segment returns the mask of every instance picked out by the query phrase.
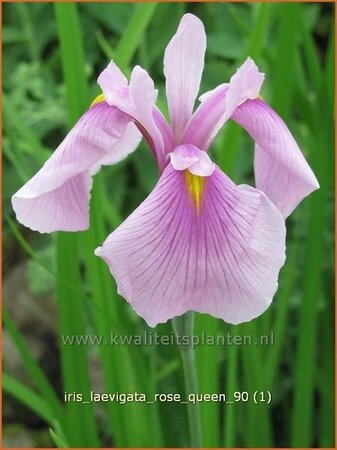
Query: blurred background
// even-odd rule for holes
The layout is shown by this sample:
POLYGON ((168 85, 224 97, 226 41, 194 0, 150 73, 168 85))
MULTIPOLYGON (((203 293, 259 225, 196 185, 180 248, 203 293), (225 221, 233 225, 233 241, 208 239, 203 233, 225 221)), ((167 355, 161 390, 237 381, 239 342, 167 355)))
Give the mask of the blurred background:
MULTIPOLYGON (((15 219, 10 202, 11 195, 37 171, 98 93, 96 78, 112 57, 127 75, 135 63, 149 70, 159 92, 159 106, 166 111, 162 61, 164 49, 185 12, 193 12, 205 23, 208 45, 201 92, 227 81, 247 56, 251 56, 266 76, 261 94, 286 122, 318 177, 321 188, 302 203, 287 221, 287 263, 281 272, 279 290, 269 310, 251 323, 233 326, 199 313, 196 318, 196 333, 246 335, 259 339, 262 334, 273 334, 273 344, 266 346, 201 346, 196 349, 199 388, 202 393, 271 391, 272 403, 200 404, 205 447, 334 447, 334 258, 334 160, 334 5, 330 3, 78 3, 4 3, 3 8, 3 316, 3 447, 189 447, 186 405, 169 403, 151 405, 107 403, 92 404, 64 403, 63 392, 143 392, 150 395, 156 392, 185 392, 178 348, 170 346, 142 346, 62 345, 61 335, 109 335, 111 330, 123 334, 140 334, 150 330, 117 293, 115 285, 104 263, 93 255, 93 249, 148 195, 158 177, 151 154, 144 144, 125 161, 114 167, 106 167, 95 178, 91 207, 91 227, 86 233, 41 235, 21 226, 15 219)), ((253 143, 237 125, 229 123, 211 147, 211 156, 235 182, 253 184, 253 143)), ((155 328, 159 334, 170 334, 172 330, 170 322, 155 328)))

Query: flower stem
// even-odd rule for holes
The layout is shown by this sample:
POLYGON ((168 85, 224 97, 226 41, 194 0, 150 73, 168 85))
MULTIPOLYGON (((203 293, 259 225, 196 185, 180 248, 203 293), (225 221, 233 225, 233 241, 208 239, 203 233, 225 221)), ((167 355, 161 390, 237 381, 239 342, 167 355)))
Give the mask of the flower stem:
MULTIPOLYGON (((194 394, 198 393, 198 385, 195 360, 195 351, 193 347, 192 338, 194 327, 194 312, 188 312, 182 316, 172 319, 173 328, 176 333, 182 336, 188 336, 189 340, 188 345, 179 345, 183 366, 184 376, 187 398, 190 394, 194 394)), ((200 411, 198 402, 192 403, 188 401, 188 419, 189 423, 191 447, 196 448, 202 448, 202 433, 201 426, 200 411)))

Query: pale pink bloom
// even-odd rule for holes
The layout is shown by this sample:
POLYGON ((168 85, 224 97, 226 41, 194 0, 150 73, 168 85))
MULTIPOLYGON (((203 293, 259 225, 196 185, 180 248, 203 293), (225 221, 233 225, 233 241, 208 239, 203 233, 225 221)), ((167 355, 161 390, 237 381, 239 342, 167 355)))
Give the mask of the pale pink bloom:
POLYGON ((239 68, 230 81, 201 96, 199 107, 193 112, 203 70, 206 38, 202 21, 187 13, 165 51, 164 64, 167 97, 171 121, 170 126, 156 106, 157 92, 148 73, 137 65, 133 70, 129 82, 112 61, 97 79, 105 98, 86 112, 40 171, 13 196, 13 206, 20 222, 40 232, 81 230, 88 227, 88 205, 93 174, 104 164, 113 164, 124 158, 137 147, 141 132, 156 159, 161 176, 153 191, 135 211, 111 234, 95 253, 105 260, 118 285, 118 290, 151 327, 191 310, 209 314, 234 324, 251 320, 266 311, 277 289, 279 272, 285 261, 285 219, 304 198, 320 186, 285 123, 259 96, 264 77, 250 58, 239 68), (245 185, 238 186, 213 163, 207 152, 214 138, 228 120, 233 120, 246 129, 255 142, 254 165, 256 188, 245 185))

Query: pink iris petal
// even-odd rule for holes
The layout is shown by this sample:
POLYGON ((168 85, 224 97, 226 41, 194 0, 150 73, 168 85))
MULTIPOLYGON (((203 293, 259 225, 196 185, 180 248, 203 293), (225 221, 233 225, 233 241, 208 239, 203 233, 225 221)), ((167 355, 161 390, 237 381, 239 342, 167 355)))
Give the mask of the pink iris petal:
POLYGON ((138 66, 133 69, 129 85, 127 80, 115 63, 111 62, 98 78, 98 83, 103 91, 104 97, 108 104, 115 107, 128 114, 135 120, 137 125, 147 141, 155 156, 161 170, 164 169, 166 152, 172 150, 173 140, 173 135, 165 119, 156 108, 157 92, 154 87, 153 81, 145 70, 138 66))
POLYGON ((233 324, 248 321, 264 312, 270 304, 277 287, 278 274, 285 261, 285 223, 279 211, 263 193, 249 186, 236 186, 219 168, 199 186, 200 206, 198 210, 189 189, 185 172, 176 170, 169 164, 151 194, 107 239, 94 253, 105 260, 117 282, 119 292, 147 322, 151 327, 190 310, 207 313, 233 324))
POLYGON ((128 89, 128 81, 123 73, 112 60, 107 67, 102 72, 99 76, 97 82, 101 88, 103 92, 104 97, 107 103, 113 106, 117 103, 123 109, 130 109, 130 101, 128 89))
POLYGON ((188 169, 190 173, 200 176, 210 176, 214 172, 215 168, 215 164, 211 160, 208 155, 208 154, 191 144, 183 144, 185 145, 178 146, 173 152, 169 154, 171 159, 171 163, 174 169, 179 170, 183 170, 188 169))
POLYGON ((195 100, 198 94, 202 73, 204 66, 204 58, 206 47, 206 36, 203 24, 197 17, 191 14, 185 14, 182 19, 177 31, 169 43, 165 51, 164 62, 164 72, 166 79, 166 91, 173 131, 176 138, 176 143, 179 143, 186 125, 192 113, 195 100))
POLYGON ((223 84, 211 91, 204 94, 200 97, 201 103, 189 122, 185 131, 182 142, 191 143, 206 151, 219 131, 228 120, 236 108, 248 99, 253 99, 257 97, 261 88, 264 78, 264 74, 260 73, 257 67, 250 57, 244 63, 231 78, 229 84, 223 84))
POLYGON ((50 232, 59 230, 68 231, 85 230, 88 226, 88 206, 92 181, 92 175, 98 171, 102 164, 114 164, 125 158, 129 154, 138 146, 141 136, 134 124, 130 120, 129 116, 103 102, 93 106, 83 115, 45 164, 12 198, 12 204, 19 222, 32 229, 41 232, 50 232))
POLYGON ((248 99, 254 99, 258 96, 264 80, 265 76, 263 73, 259 72, 258 68, 251 58, 247 58, 245 62, 230 79, 228 92, 226 96, 226 109, 225 113, 227 121, 237 107, 248 99))
POLYGON ((198 161, 198 156, 195 150, 198 150, 194 146, 190 144, 185 144, 187 145, 182 145, 176 148, 173 152, 169 154, 172 166, 177 170, 183 170, 188 169, 192 165, 198 161))
POLYGON ((256 143, 254 164, 256 187, 266 193, 282 213, 284 217, 288 216, 304 198, 319 187, 318 181, 310 168, 288 128, 279 116, 264 102, 260 100, 249 100, 235 110, 232 119, 246 129, 256 143))
POLYGON ((222 121, 221 123, 225 108, 225 100, 228 89, 228 84, 222 84, 212 91, 207 93, 202 102, 190 120, 187 126, 183 137, 182 142, 187 143, 192 143, 201 149, 206 150, 208 149, 212 141, 221 127, 222 121))
POLYGON ((188 170, 193 174, 199 176, 205 176, 207 177, 211 175, 215 170, 215 165, 211 160, 206 152, 199 150, 200 154, 199 155, 198 161, 190 166, 188 170))
POLYGON ((164 142, 164 153, 166 154, 173 150, 175 146, 175 142, 171 127, 168 124, 165 118, 159 109, 159 108, 155 107, 153 111, 153 116, 154 122, 157 128, 160 132, 163 140, 164 142))

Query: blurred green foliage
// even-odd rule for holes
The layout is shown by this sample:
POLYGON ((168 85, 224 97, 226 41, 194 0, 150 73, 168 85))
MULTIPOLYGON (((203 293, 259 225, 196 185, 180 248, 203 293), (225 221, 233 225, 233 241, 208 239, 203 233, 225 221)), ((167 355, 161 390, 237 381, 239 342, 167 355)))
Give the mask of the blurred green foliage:
MULTIPOLYGON (((202 18, 207 31, 208 45, 201 92, 227 81, 249 54, 267 75, 261 95, 286 121, 318 177, 322 188, 305 201, 288 220, 288 259, 280 278, 280 288, 268 312, 253 322, 234 327, 203 315, 197 315, 197 331, 212 334, 223 333, 260 335, 274 331, 276 344, 272 347, 201 347, 196 350, 200 392, 272 390, 273 400, 270 405, 241 404, 237 405, 201 404, 204 447, 311 447, 332 447, 334 443, 333 301, 334 133, 334 34, 333 25, 334 5, 327 3, 163 3, 150 5, 126 3, 84 3, 56 6, 49 3, 5 3, 3 15, 3 124, 4 214, 13 220, 4 222, 4 276, 27 258, 31 292, 37 296, 46 289, 52 289, 58 299, 60 331, 107 333, 112 329, 127 334, 141 333, 147 328, 117 294, 114 283, 103 264, 91 252, 150 192, 158 177, 151 154, 143 143, 135 153, 117 166, 107 167, 96 177, 91 210, 91 230, 65 239, 34 233, 15 223, 10 204, 10 196, 34 174, 66 134, 69 124, 99 92, 95 79, 111 58, 117 59, 127 74, 135 63, 149 70, 159 92, 159 105, 166 112, 164 79, 162 71, 163 52, 183 13, 190 11, 202 18), (68 274, 73 286, 68 286, 60 274, 56 280, 54 267, 70 269, 75 266, 79 269, 68 274), (71 79, 72 71, 77 71, 82 89, 71 79), (69 84, 73 82, 77 97, 69 93, 69 84), (78 299, 70 304, 69 294, 78 299), (76 325, 71 319, 80 316, 76 325)), ((103 420, 97 422, 92 411, 84 407, 65 407, 55 396, 52 388, 36 364, 15 325, 8 316, 5 324, 19 350, 32 379, 36 381, 36 392, 7 376, 4 385, 5 391, 29 406, 53 429, 51 437, 57 446, 149 446, 184 447, 189 446, 185 405, 109 405, 104 409, 103 420)), ((131 348, 77 349, 73 347, 61 354, 64 386, 78 387, 79 379, 90 384, 87 360, 91 353, 99 354, 107 392, 183 392, 183 382, 179 356, 176 348, 131 348)), ((230 122, 212 145, 212 157, 236 182, 253 184, 253 143, 239 127, 230 122)), ((171 333, 171 324, 157 326, 158 333, 171 333)), ((17 300, 14 292, 10 302, 17 300)))

